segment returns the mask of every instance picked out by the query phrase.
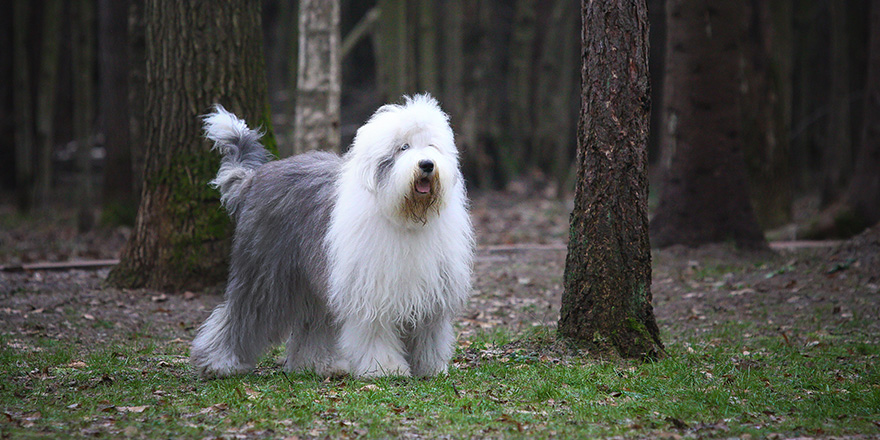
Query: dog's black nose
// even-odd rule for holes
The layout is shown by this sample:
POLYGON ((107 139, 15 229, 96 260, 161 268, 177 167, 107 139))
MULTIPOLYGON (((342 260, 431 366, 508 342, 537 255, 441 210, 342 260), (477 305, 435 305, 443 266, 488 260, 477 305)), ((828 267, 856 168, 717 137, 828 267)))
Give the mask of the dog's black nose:
POLYGON ((425 173, 431 173, 434 169, 434 163, 430 160, 421 160, 418 164, 419 168, 425 173))

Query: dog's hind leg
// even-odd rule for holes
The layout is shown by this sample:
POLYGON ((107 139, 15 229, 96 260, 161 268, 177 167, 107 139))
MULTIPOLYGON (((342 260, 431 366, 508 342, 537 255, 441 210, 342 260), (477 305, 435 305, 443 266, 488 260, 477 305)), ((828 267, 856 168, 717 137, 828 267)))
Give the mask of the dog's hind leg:
POLYGON ((191 349, 191 361, 199 374, 203 376, 226 376, 246 371, 253 368, 253 364, 242 358, 238 352, 234 340, 233 319, 230 315, 230 308, 228 302, 224 302, 215 308, 211 315, 200 328, 198 333, 193 341, 191 349))
POLYGON ((280 342, 283 335, 289 334, 290 328, 288 301, 268 301, 268 297, 278 299, 279 295, 254 295, 252 291, 244 295, 235 291, 236 286, 228 286, 227 291, 227 300, 218 306, 201 327, 192 344, 191 353, 191 361, 202 376, 226 376, 251 370, 268 345, 280 342))
POLYGON ((447 372, 449 360, 452 356, 455 339, 454 331, 450 320, 446 317, 439 317, 432 320, 419 323, 405 338, 408 358, 413 376, 422 377, 428 377, 447 372))
POLYGON ((287 356, 285 365, 285 369, 290 372, 305 371, 311 371, 323 376, 334 376, 344 374, 347 370, 344 363, 337 354, 336 345, 338 329, 323 304, 314 302, 297 307, 294 312, 293 327, 286 345, 287 356))

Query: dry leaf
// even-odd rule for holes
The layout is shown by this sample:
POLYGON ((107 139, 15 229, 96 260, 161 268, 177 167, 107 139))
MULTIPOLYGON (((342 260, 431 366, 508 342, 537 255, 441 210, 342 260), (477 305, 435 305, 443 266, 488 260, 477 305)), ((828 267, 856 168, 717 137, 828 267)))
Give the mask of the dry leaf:
POLYGON ((261 397, 261 393, 258 392, 246 385, 243 385, 243 387, 244 391, 247 396, 247 398, 253 400, 257 399, 261 397))
POLYGON ((118 406, 114 408, 119 412, 126 413, 141 413, 145 411, 150 405, 145 405, 143 406, 118 406))
POLYGON ((199 414, 204 414, 220 412, 224 411, 228 409, 228 404, 224 403, 219 403, 210 406, 199 411, 199 414))

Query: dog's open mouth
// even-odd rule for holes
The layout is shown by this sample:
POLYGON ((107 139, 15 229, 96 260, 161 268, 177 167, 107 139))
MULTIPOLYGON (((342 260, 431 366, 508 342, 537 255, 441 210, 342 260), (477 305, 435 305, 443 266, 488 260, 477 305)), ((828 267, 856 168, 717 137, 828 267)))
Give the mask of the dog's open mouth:
POLYGON ((417 180, 415 184, 415 191, 419 194, 430 194, 431 190, 431 182, 429 178, 424 177, 417 180))

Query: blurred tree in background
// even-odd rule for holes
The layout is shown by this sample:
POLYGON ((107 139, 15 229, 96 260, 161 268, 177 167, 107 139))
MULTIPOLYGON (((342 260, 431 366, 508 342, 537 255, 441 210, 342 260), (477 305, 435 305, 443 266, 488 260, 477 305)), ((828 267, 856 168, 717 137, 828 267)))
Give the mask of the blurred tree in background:
MULTIPOLYGON (((734 201, 774 238, 847 236, 880 221, 877 154, 876 67, 876 2, 831 2, 816 0, 779 0, 740 2, 736 22, 719 22, 720 5, 688 25, 717 33, 734 26, 736 49, 725 48, 718 61, 733 70, 706 72, 703 82, 689 83, 671 76, 679 69, 669 52, 678 31, 667 25, 668 10, 683 7, 679 0, 647 0, 651 45, 649 55, 653 109, 648 147, 652 170, 652 210, 661 224, 674 205, 662 202, 684 184, 697 189, 706 200, 734 201), (737 159, 717 161, 715 172, 738 179, 733 186, 697 182, 681 169, 668 174, 664 162, 682 154, 663 141, 671 128, 683 139, 701 134, 712 149, 718 141, 740 152, 737 159), (685 109, 662 103, 689 95, 687 104, 704 121, 726 119, 725 129, 670 116, 685 109), (731 91, 717 100, 720 90, 731 91)), ((406 93, 432 92, 450 114, 469 186, 490 189, 524 188, 542 196, 571 197, 575 179, 576 121, 579 105, 578 71, 580 14, 577 0, 436 0, 338 0, 338 52, 313 71, 329 73, 334 59, 340 67, 338 143, 343 151, 358 128, 377 107, 406 93)), ((79 189, 94 184, 94 205, 85 211, 102 211, 105 223, 131 222, 145 183, 146 149, 155 139, 147 107, 169 103, 145 94, 147 47, 145 1, 15 0, 0 20, 0 80, 0 187, 23 211, 55 204, 77 205, 79 189), (81 5, 92 10, 92 25, 72 18, 81 5), (94 110, 91 117, 77 110, 90 103, 94 110), (83 165, 89 172, 77 170, 77 150, 83 165)), ((226 69, 244 69, 250 56, 266 56, 266 70, 247 70, 260 79, 223 79, 223 86, 248 96, 249 81, 267 81, 273 131, 287 156, 309 128, 296 128, 299 95, 307 96, 300 86, 300 45, 318 41, 315 35, 300 37, 300 16, 310 3, 293 0, 252 0, 252 9, 262 12, 254 47, 236 47, 228 59, 198 56, 214 43, 198 18, 176 14, 173 20, 155 26, 177 26, 175 36, 196 46, 175 56, 188 58, 193 67, 220 74, 226 69)), ((700 228, 721 228, 709 241, 736 237, 733 228, 700 211, 721 209, 705 204, 688 208, 700 228)), ((165 108, 160 113, 194 123, 209 103, 165 108)), ((222 98, 202 82, 178 84, 193 96, 222 98)), ((269 128, 269 114, 247 109, 251 123, 269 128)), ((171 1, 164 4, 183 10, 194 6, 189 2, 171 1)), ((220 32, 227 38, 239 29, 229 25, 220 32)), ((705 6, 684 4, 684 15, 705 6)), ((682 240, 657 240, 654 245, 672 244, 682 240)), ((673 223, 671 230, 691 228, 673 223)))
POLYGON ((250 125, 269 131, 262 141, 274 150, 268 117, 268 107, 260 25, 259 1, 241 0, 218 3, 147 0, 144 4, 146 50, 145 54, 146 92, 143 111, 145 139, 144 187, 133 234, 123 250, 121 261, 110 274, 109 281, 119 287, 149 287, 166 290, 195 289, 224 281, 227 267, 230 229, 226 213, 220 206, 218 193, 207 186, 219 167, 219 155, 211 151, 203 137, 199 114, 206 113, 214 103, 219 103, 247 120, 250 125))

